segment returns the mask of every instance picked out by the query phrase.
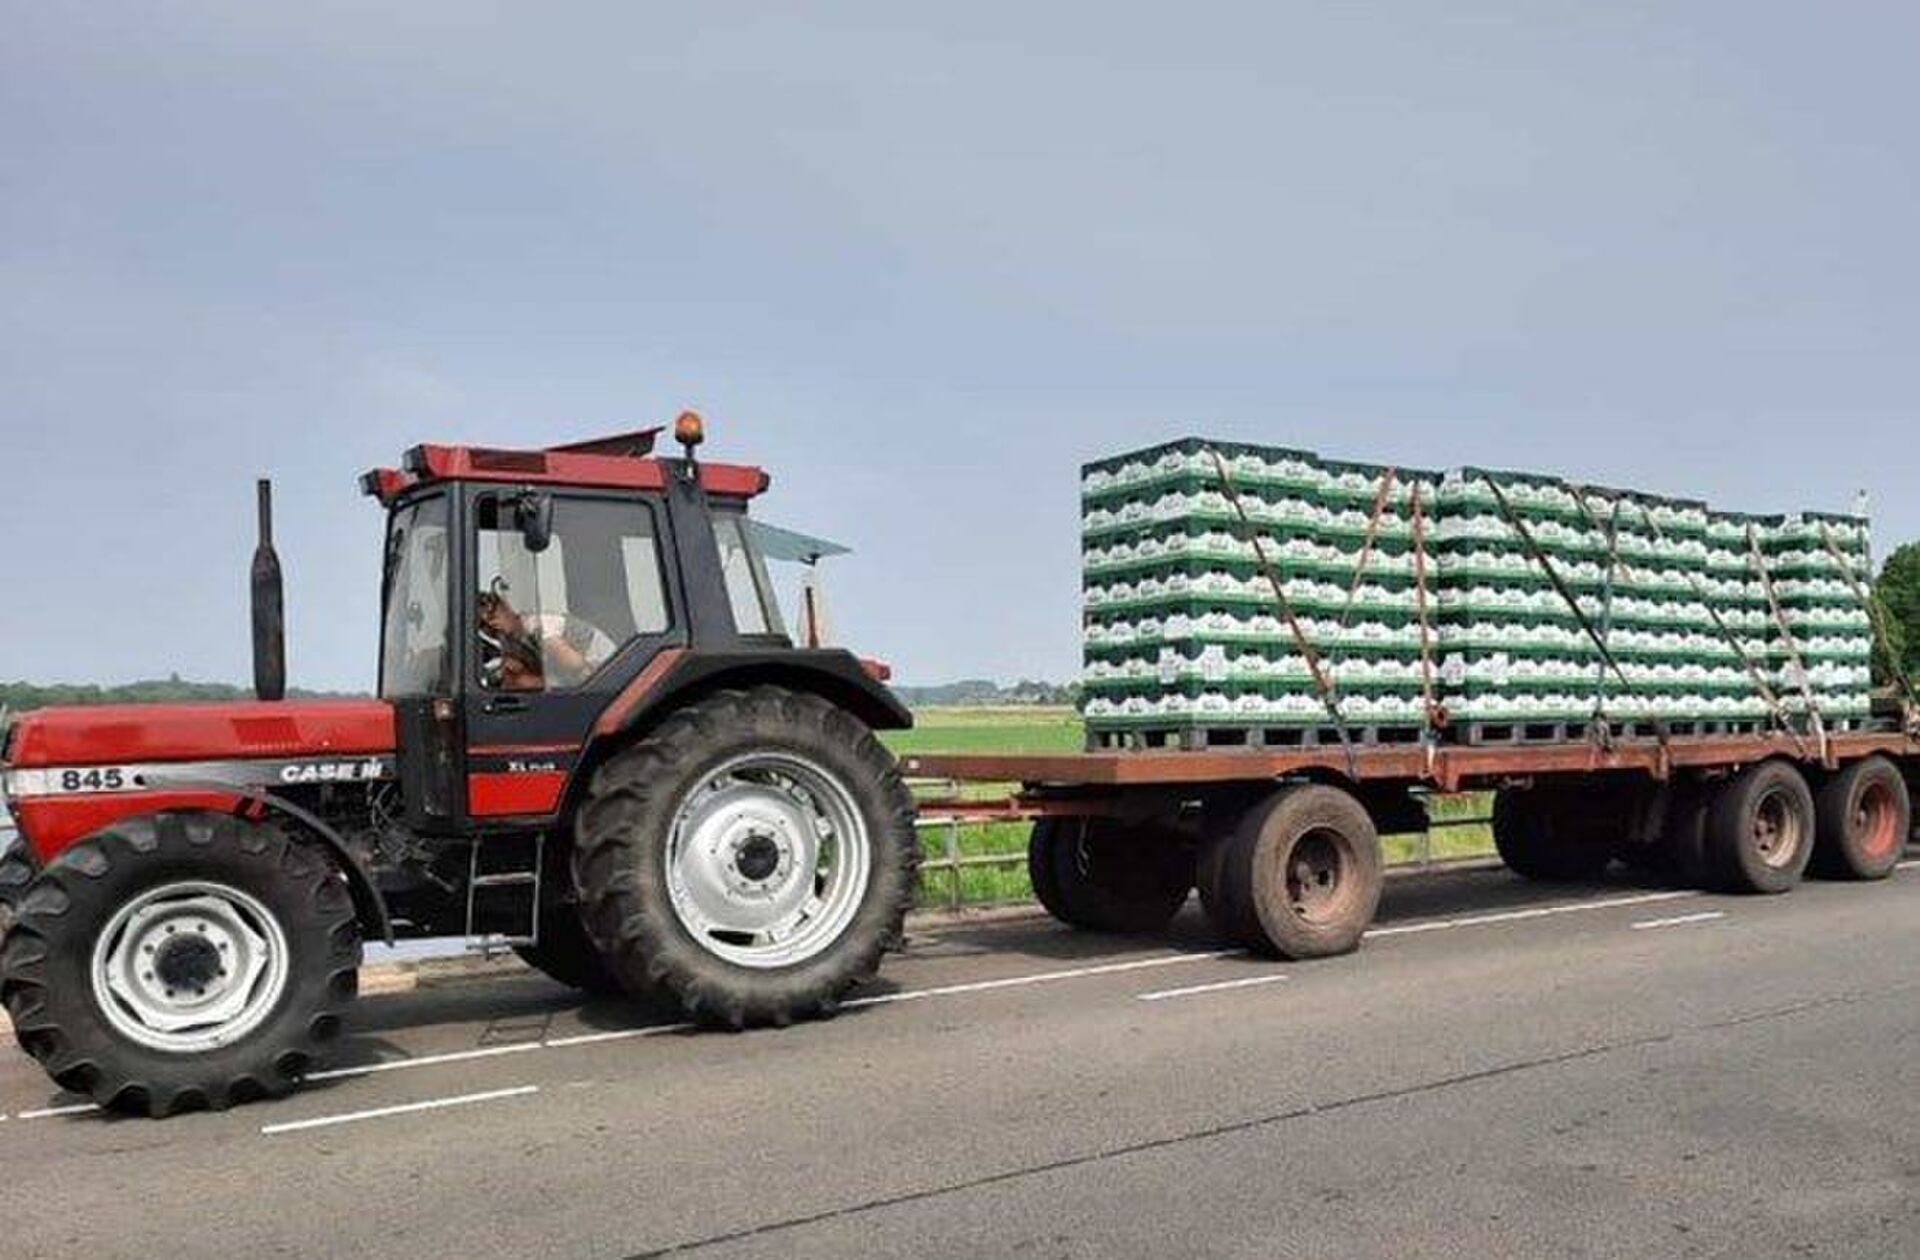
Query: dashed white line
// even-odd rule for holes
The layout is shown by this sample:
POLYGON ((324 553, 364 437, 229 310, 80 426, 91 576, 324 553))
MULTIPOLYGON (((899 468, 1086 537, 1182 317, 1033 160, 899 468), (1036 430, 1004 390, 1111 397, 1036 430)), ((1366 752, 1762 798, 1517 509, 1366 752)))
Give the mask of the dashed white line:
POLYGON ((541 1047, 547 1049, 557 1049, 693 1031, 698 1027, 690 1022, 615 1030, 548 1039, 541 1043, 541 1047))
POLYGON ((1728 915, 1721 910, 1702 913, 1636 922, 1630 925, 1632 930, 1641 931, 1703 923, 1725 919, 1728 915))
POLYGON ((1151 1002, 1223 991, 1250 988, 1288 980, 1287 974, 1269 974, 1226 981, 1150 992, 1136 995, 1137 1000, 1151 1002))
POLYGON ((1528 920, 1574 913, 1594 911, 1698 897, 1701 893, 1691 890, 1676 890, 1583 902, 1568 903, 1474 916, 1424 921, 1373 929, 1365 934, 1370 939, 1528 920))
POLYGON ((85 1103, 18 1112, 17 1118, 24 1121, 90 1113, 100 1109, 97 1104, 85 1103))
POLYGON ((545 1048, 545 1043, 538 1041, 525 1042, 447 1053, 388 1060, 367 1064, 310 1072, 304 1077, 308 1081, 321 1081, 350 1078, 403 1069, 439 1065, 532 1052, 545 1048))
POLYGON ((438 1110, 532 1095, 539 1092, 539 1086, 528 1085, 512 1088, 430 1100, 263 1126, 259 1129, 262 1135, 271 1136, 395 1116, 438 1110))
POLYGON ((1243 956, 1246 950, 1191 952, 1108 964, 912 990, 906 990, 852 999, 842 1003, 843 1008, 851 1009, 1055 982, 1074 979, 1243 956))

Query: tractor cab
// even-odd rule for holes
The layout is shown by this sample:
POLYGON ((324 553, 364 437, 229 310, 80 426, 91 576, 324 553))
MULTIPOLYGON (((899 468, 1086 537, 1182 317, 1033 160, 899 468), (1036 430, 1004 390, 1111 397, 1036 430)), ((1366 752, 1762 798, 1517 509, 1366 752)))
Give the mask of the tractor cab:
POLYGON ((783 559, 806 550, 809 562, 844 549, 751 521, 748 506, 771 482, 762 469, 696 460, 704 426, 689 412, 673 426, 682 456, 659 456, 660 428, 532 451, 426 445, 409 450, 401 468, 370 471, 361 485, 390 511, 383 567, 379 694, 395 707, 400 773, 410 826, 434 834, 554 815, 588 745, 634 721, 665 672, 676 667, 808 668, 860 689, 874 681, 874 669, 822 646, 814 585, 809 580, 800 603, 806 646, 798 649, 788 632, 761 541, 771 538, 783 559))

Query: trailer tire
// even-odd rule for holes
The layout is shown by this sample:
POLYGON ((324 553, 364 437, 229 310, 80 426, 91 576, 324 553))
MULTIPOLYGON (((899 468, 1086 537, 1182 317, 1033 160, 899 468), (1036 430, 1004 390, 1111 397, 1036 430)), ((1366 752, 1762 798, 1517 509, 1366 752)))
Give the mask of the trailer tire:
POLYGON ((1056 870, 1056 851, 1062 840, 1063 820, 1044 816, 1033 823, 1028 845, 1028 874, 1035 898, 1048 915, 1057 921, 1071 925, 1056 870))
POLYGON ((1706 888, 1711 881, 1706 853, 1708 822, 1716 793, 1711 784, 1691 782, 1681 785, 1674 794, 1660 842, 1670 856, 1668 864, 1677 883, 1689 888, 1706 888))
POLYGON ((1376 827, 1368 812, 1349 792, 1328 785, 1306 784, 1286 788, 1247 812, 1239 825, 1237 841, 1227 855, 1223 881, 1251 905, 1260 933, 1253 947, 1291 960, 1343 955, 1357 948, 1374 918, 1384 885, 1384 863, 1376 827))
POLYGON ((1913 821, 1909 789, 1898 767, 1883 757, 1874 756, 1849 764, 1822 783, 1815 801, 1816 831, 1810 871, 1826 878, 1857 880, 1880 880, 1889 877, 1900 862, 1913 821))
POLYGON ((1554 796, 1540 790, 1510 789, 1497 792, 1492 817, 1492 830, 1496 851, 1509 870, 1525 879, 1542 882, 1590 882, 1600 878, 1614 857, 1612 846, 1569 834, 1559 824, 1559 811, 1566 806, 1554 796))
POLYGON ((1772 895, 1787 892, 1801 880, 1815 845, 1815 800, 1803 774, 1789 763, 1769 760, 1752 766, 1719 787, 1709 811, 1706 833, 1706 852, 1710 881, 1717 890, 1732 893, 1772 895))
POLYGON ((170 812, 119 821, 64 851, 40 872, 19 904, 0 952, 0 992, 20 1044, 64 1089, 90 1097, 103 1107, 162 1117, 181 1111, 224 1107, 290 1092, 337 1037, 356 991, 362 944, 350 890, 331 853, 280 825, 203 812, 170 812), (245 976, 228 978, 237 958, 245 976))
POLYGON ((894 758, 855 715, 811 693, 761 685, 749 691, 719 691, 670 714, 642 738, 612 755, 594 772, 576 820, 572 862, 585 930, 625 988, 668 990, 694 1021, 735 1029, 833 1014, 846 990, 876 974, 882 953, 902 940, 905 916, 915 896, 920 855, 912 800, 894 758))
POLYGON ((1196 869, 1196 886, 1203 912, 1213 929, 1230 944, 1251 949, 1263 948, 1267 945, 1258 915, 1252 904, 1249 881, 1234 872, 1243 872, 1249 859, 1244 853, 1245 837, 1238 826, 1234 830, 1211 838, 1202 847, 1196 869))
POLYGON ((1162 930, 1184 904, 1194 885, 1193 863, 1179 837, 1165 829, 1101 818, 1060 821, 1046 836, 1042 878, 1036 886, 1037 897, 1043 885, 1058 907, 1049 911, 1061 921, 1084 930, 1118 934, 1132 934, 1162 930))

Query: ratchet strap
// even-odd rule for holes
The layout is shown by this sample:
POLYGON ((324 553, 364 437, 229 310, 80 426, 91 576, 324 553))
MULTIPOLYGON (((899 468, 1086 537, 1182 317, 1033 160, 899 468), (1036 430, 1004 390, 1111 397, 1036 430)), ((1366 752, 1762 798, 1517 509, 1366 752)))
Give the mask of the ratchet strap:
MULTIPOLYGON (((1772 721, 1793 739, 1800 754, 1804 757, 1808 750, 1800 734, 1790 721, 1783 702, 1760 668, 1751 657, 1739 636, 1725 621, 1697 574, 1686 572, 1690 587, 1722 637, 1740 661, 1758 695, 1767 707, 1772 721)), ((1669 540, 1650 512, 1642 509, 1642 519, 1657 539, 1664 544, 1669 540)))
MULTIPOLYGON (((1620 498, 1614 498, 1609 518, 1603 525, 1592 517, 1581 493, 1576 489, 1575 497, 1583 512, 1603 535, 1607 544, 1607 555, 1603 579, 1599 633, 1602 640, 1610 641, 1616 575, 1627 581, 1624 566, 1620 559, 1618 545, 1618 531, 1621 507, 1620 498)), ((1607 696, 1607 669, 1603 664, 1596 667, 1593 715, 1594 728, 1603 735, 1607 731, 1605 711, 1607 696)))
POLYGON ((1358 777, 1351 737, 1339 704, 1335 682, 1301 624, 1285 591, 1284 584, 1267 553, 1264 543, 1234 485, 1231 472, 1224 458, 1210 446, 1207 451, 1216 468, 1222 488, 1230 502, 1242 527, 1244 537, 1253 547, 1257 561, 1272 590, 1283 619, 1297 648, 1308 665, 1316 691, 1338 730, 1351 771, 1358 777))
POLYGON ((1447 722, 1445 711, 1435 697, 1433 654, 1433 637, 1430 626, 1427 580, 1426 527, 1425 513, 1420 483, 1414 482, 1411 498, 1412 538, 1414 563, 1416 604, 1419 632, 1422 699, 1424 718, 1423 742, 1425 749, 1427 776, 1433 778, 1438 749, 1438 735, 1447 722))
POLYGON ((1914 683, 1894 651, 1892 640, 1885 623, 1885 610, 1861 581, 1849 561, 1834 541, 1829 525, 1822 521, 1821 534, 1824 547, 1837 565, 1857 600, 1868 617, 1876 648, 1880 650, 1899 691, 1903 694, 1911 710, 1920 710, 1920 695, 1916 694, 1914 683))
POLYGON ((1602 637, 1579 604, 1577 599, 1524 522, 1515 513, 1505 493, 1492 478, 1483 478, 1492 491, 1503 517, 1521 540, 1531 559, 1540 566, 1580 627, 1596 647, 1604 664, 1629 692, 1637 690, 1627 678, 1602 637))
POLYGON ((1339 630, 1344 634, 1367 568, 1373 555, 1384 513, 1397 478, 1397 470, 1390 467, 1383 474, 1376 492, 1351 584, 1338 621, 1339 630))
POLYGON ((1748 524, 1746 532, 1752 566, 1759 578, 1774 624, 1786 645, 1797 679, 1801 694, 1807 706, 1810 724, 1818 745, 1820 759, 1824 765, 1830 762, 1829 740, 1824 720, 1818 709, 1798 643, 1780 607, 1772 578, 1759 545, 1757 532, 1752 524, 1748 524))

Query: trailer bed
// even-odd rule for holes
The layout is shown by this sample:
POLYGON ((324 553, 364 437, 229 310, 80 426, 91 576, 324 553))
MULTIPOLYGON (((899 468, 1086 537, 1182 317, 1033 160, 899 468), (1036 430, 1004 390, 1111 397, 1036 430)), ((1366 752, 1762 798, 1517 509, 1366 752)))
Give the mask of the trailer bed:
POLYGON ((908 775, 968 782, 1017 783, 1032 788, 1109 788, 1246 783, 1319 773, 1365 782, 1432 786, 1435 791, 1456 792, 1532 776, 1635 772, 1666 780, 1677 769, 1730 769, 1775 757, 1831 767, 1879 753, 1912 764, 1920 761, 1920 738, 1886 730, 1829 735, 1824 758, 1814 738, 1780 733, 1623 740, 1606 745, 1587 740, 1530 744, 1470 745, 1384 744, 1343 748, 1339 746, 1213 750, 1152 749, 1041 754, 917 754, 901 758, 908 775))

